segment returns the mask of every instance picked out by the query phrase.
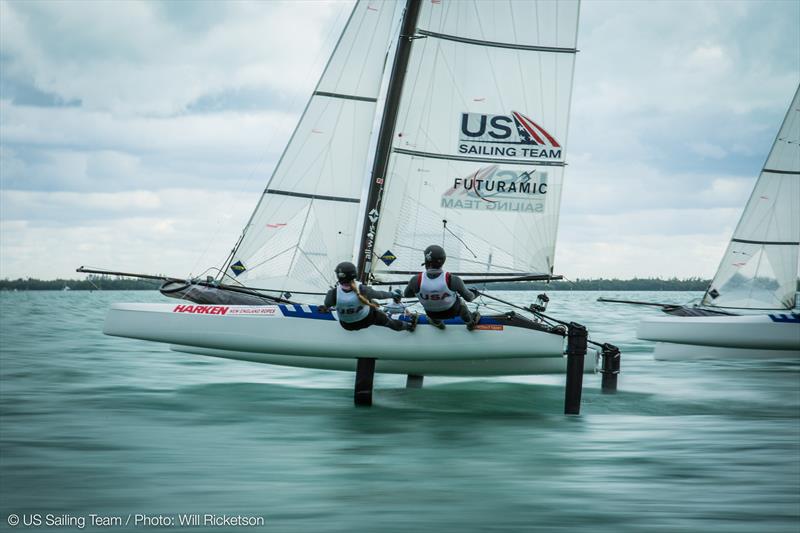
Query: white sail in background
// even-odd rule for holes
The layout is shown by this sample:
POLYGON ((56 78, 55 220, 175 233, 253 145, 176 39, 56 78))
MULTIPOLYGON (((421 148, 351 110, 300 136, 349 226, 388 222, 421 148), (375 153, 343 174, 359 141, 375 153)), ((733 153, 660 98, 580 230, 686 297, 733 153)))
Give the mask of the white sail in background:
POLYGON ((790 309, 794 307, 798 275, 798 255, 800 248, 800 86, 790 106, 781 128, 716 274, 702 302, 704 306, 750 309, 790 309))
POLYGON ((392 274, 419 270, 423 251, 429 244, 443 244, 448 253, 448 269, 455 272, 504 274, 525 273, 552 274, 562 184, 577 37, 578 0, 512 0, 500 2, 464 0, 422 2, 394 134, 394 141, 378 220, 371 271, 376 277, 398 278, 392 274))
POLYGON ((335 264, 351 258, 358 224, 359 204, 369 151, 370 138, 395 16, 396 1, 361 2, 357 3, 312 97, 290 141, 280 160, 229 264, 226 273, 230 278, 252 287, 298 290, 327 290, 335 264))

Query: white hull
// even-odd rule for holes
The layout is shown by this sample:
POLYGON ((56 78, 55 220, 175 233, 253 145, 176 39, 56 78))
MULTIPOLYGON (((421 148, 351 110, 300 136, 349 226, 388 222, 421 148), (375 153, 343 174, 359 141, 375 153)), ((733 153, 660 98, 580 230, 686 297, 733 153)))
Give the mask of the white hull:
POLYGON ((792 360, 800 360, 800 353, 796 350, 774 350, 719 347, 691 345, 687 344, 665 343, 659 342, 655 344, 654 359, 662 361, 713 360, 724 361, 743 361, 792 360))
MULTIPOLYGON (((556 357, 469 360, 425 361, 402 361, 385 359, 376 361, 376 372, 391 374, 412 374, 429 376, 478 377, 521 375, 566 374, 566 356, 556 357)), ((171 345, 173 351, 220 358, 292 367, 325 370, 355 372, 357 360, 352 358, 312 357, 254 353, 207 349, 185 346, 171 345)), ((599 353, 589 348, 585 360, 584 373, 593 375, 599 368, 599 353)))
POLYGON ((777 313, 768 315, 730 316, 666 317, 645 318, 641 321, 637 330, 637 338, 644 340, 699 346, 754 350, 776 350, 800 352, 800 315, 793 313, 777 313))
MULTIPOLYGON (((559 373, 565 372, 564 338, 557 334, 503 323, 498 319, 485 317, 475 331, 467 331, 463 323, 452 323, 443 331, 427 324, 423 315, 415 332, 396 332, 388 328, 375 326, 359 331, 345 331, 330 314, 322 314, 308 306, 211 306, 175 304, 114 304, 108 313, 104 327, 105 334, 171 344, 175 350, 225 358, 301 367, 337 370, 354 370, 356 358, 376 358, 378 372, 466 376, 559 373)), ((588 353, 586 371, 594 371, 595 362, 592 351, 588 353)))

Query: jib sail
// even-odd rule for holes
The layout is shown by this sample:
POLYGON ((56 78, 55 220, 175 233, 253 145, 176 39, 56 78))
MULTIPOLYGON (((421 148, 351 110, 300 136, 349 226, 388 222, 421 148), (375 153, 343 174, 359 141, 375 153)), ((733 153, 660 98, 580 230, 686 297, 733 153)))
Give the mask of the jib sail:
POLYGON ((365 170, 370 154, 370 139, 396 7, 395 2, 358 2, 288 145, 284 152, 242 237, 226 267, 226 280, 235 280, 252 287, 299 290, 322 290, 328 288, 335 265, 340 261, 352 258, 365 170))
POLYGON ((800 248, 800 86, 798 88, 780 130, 715 276, 702 302, 704 306, 750 309, 792 309, 795 305, 798 274, 798 255, 800 248))

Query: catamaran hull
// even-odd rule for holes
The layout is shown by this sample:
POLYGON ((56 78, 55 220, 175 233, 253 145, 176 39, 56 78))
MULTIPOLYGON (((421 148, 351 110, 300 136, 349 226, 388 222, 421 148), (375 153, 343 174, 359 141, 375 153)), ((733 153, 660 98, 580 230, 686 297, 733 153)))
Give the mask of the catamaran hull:
POLYGON ((561 364, 564 344, 564 338, 556 333, 514 325, 515 320, 501 317, 484 317, 475 331, 468 331, 458 318, 451 320, 446 330, 440 330, 428 324, 423 315, 415 332, 396 332, 388 328, 376 326, 355 332, 343 330, 331 313, 319 313, 315 307, 294 305, 262 306, 216 306, 173 304, 114 304, 109 311, 104 326, 104 334, 211 350, 252 353, 265 360, 266 354, 311 357, 317 359, 336 358, 341 359, 372 358, 380 360, 429 362, 531 358, 555 358, 561 364))
POLYGON ((643 319, 638 326, 637 335, 638 339, 685 345, 754 350, 777 350, 793 352, 800 357, 800 313, 777 313, 766 315, 675 317, 656 317, 643 319))
POLYGON ((657 342, 653 353, 654 359, 661 361, 680 361, 703 360, 730 361, 748 361, 791 360, 800 358, 800 353, 796 350, 777 350, 733 348, 657 342))
MULTIPOLYGON (((502 359, 427 361, 404 361, 381 359, 376 361, 376 372, 390 374, 412 374, 428 376, 473 377, 555 374, 563 375, 566 370, 566 356, 559 357, 545 357, 502 359)), ((300 368, 323 370, 356 372, 356 359, 346 358, 294 356, 208 349, 185 346, 171 345, 171 350, 184 353, 235 360, 300 368)), ((587 352, 583 373, 594 374, 599 367, 599 353, 591 349, 587 352)))

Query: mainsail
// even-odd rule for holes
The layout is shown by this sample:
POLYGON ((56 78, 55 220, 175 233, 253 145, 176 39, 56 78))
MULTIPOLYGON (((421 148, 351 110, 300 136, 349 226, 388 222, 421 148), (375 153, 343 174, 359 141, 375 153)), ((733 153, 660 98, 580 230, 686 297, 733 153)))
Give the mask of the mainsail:
POLYGON ((798 275, 798 254, 800 250, 800 87, 798 87, 780 130, 715 276, 701 304, 710 307, 773 310, 794 308, 798 275))
POLYGON ((357 229, 361 193, 369 155, 370 138, 395 16, 396 2, 357 2, 316 88, 271 178, 226 267, 227 281, 233 279, 251 287, 299 290, 325 290, 337 262, 352 258, 357 229))
POLYGON ((423 249, 431 244, 442 244, 448 252, 448 268, 454 272, 496 275, 551 274, 558 223, 577 36, 579 2, 559 0, 484 2, 474 0, 454 2, 422 2, 411 39, 409 56, 385 175, 378 167, 372 174, 363 236, 361 266, 376 278, 396 278, 400 274, 419 270, 423 249))

